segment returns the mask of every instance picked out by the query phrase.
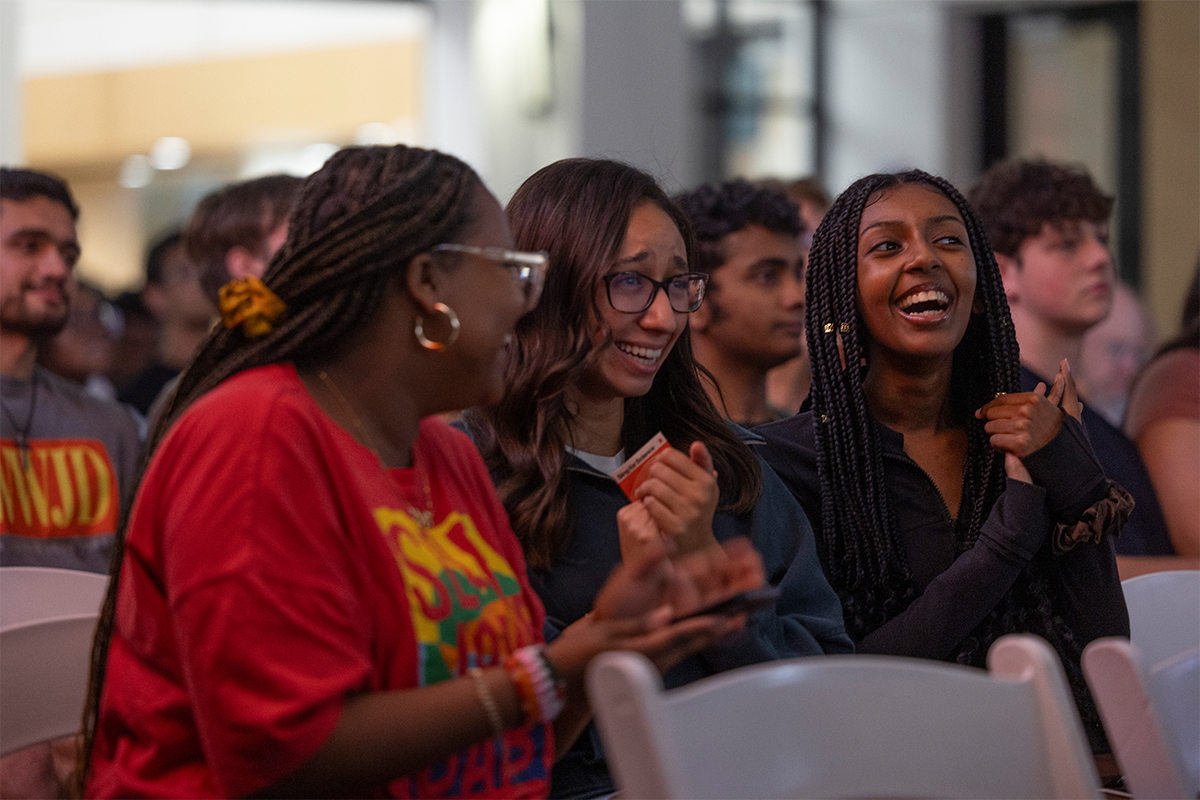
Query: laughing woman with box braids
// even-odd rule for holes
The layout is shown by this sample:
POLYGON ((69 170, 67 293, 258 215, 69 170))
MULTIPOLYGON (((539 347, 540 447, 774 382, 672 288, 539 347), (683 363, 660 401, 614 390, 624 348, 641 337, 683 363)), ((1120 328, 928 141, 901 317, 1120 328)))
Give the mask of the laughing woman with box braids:
POLYGON ((468 166, 445 154, 400 146, 345 149, 305 182, 286 243, 262 278, 232 282, 221 291, 222 321, 188 370, 155 433, 130 519, 122 527, 113 577, 97 634, 85 727, 86 791, 92 797, 245 796, 538 797, 548 793, 550 764, 589 717, 581 676, 591 656, 608 649, 639 649, 664 668, 729 633, 730 622, 710 615, 673 623, 678 599, 711 600, 702 588, 718 567, 696 561, 679 570, 661 548, 612 573, 589 616, 548 646, 542 643, 543 607, 526 579, 524 560, 484 465, 467 438, 438 420, 436 413, 498 400, 512 327, 538 302, 546 255, 516 251, 502 209, 468 166))
POLYGON ((757 429, 769 441, 763 453, 812 517, 826 574, 841 597, 847 628, 861 651, 953 661, 983 667, 989 646, 1005 632, 1031 632, 1047 639, 1061 656, 1093 746, 1100 753, 1108 748, 1079 667, 1081 649, 1098 636, 1128 635, 1128 621, 1115 566, 1112 540, 1128 513, 1127 494, 1106 479, 1082 430, 1073 379, 1065 362, 1048 391, 1018 392, 1019 353, 997 266, 977 216, 955 188, 940 178, 916 171, 893 175, 874 175, 858 180, 836 200, 815 234, 809 267, 806 326, 813 374, 811 407, 795 417, 757 429))
MULTIPOLYGON (((666 541, 673 553, 722 554, 718 543, 748 543, 761 555, 767 580, 780 591, 774 606, 749 615, 745 630, 684 660, 663 677, 669 689, 735 667, 776 658, 851 651, 837 598, 821 572, 811 528, 798 503, 756 453, 760 437, 723 421, 704 390, 691 349, 688 318, 701 305, 706 274, 693 272, 695 244, 687 217, 648 174, 627 164, 601 159, 568 159, 546 166, 524 182, 506 208, 518 247, 549 252, 551 264, 540 306, 518 323, 506 370, 506 393, 499 402, 466 414, 467 425, 491 470, 529 564, 531 582, 546 606, 548 639, 586 615, 607 572, 647 542, 666 541), (647 467, 648 478, 627 496, 611 473, 661 432, 670 446, 647 467), (626 537, 628 519, 641 519, 640 537, 626 537)), ((553 769, 552 797, 599 797, 614 791, 598 736, 590 729, 553 769)))

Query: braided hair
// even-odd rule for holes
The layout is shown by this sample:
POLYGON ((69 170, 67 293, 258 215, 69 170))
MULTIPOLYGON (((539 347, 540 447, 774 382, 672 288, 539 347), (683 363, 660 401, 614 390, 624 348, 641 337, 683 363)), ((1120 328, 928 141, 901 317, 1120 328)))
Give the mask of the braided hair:
MULTIPOLYGON (((253 367, 282 362, 313 363, 334 357, 372 317, 386 295, 386 290, 415 256, 460 235, 472 222, 472 201, 481 183, 474 170, 457 158, 434 151, 400 146, 342 149, 306 181, 290 219, 288 239, 268 267, 262 281, 286 304, 286 311, 265 335, 250 339, 240 327, 217 326, 181 378, 174 395, 149 438, 138 476, 139 485, 152 455, 173 422, 197 399, 230 377, 253 367)), ((82 789, 94 737, 116 609, 116 600, 129 520, 125 512, 118 527, 109 584, 93 646, 89 686, 83 721, 84 747, 75 778, 76 788, 82 789)))
MULTIPOLYGON (((999 271, 980 218, 957 190, 945 180, 916 170, 897 174, 874 174, 858 180, 837 198, 816 231, 809 262, 806 323, 813 377, 811 395, 822 509, 818 546, 825 573, 842 602, 847 630, 856 642, 905 610, 918 595, 895 514, 888 500, 880 437, 868 405, 861 369, 869 336, 858 315, 856 303, 858 230, 864 209, 880 193, 902 184, 923 184, 944 195, 956 206, 966 226, 978 274, 974 302, 982 312, 973 314, 952 358, 951 411, 968 435, 961 508, 955 523, 955 553, 960 555, 975 545, 985 520, 1007 484, 1003 455, 992 448, 982 420, 975 420, 972 411, 993 399, 998 392, 1019 392, 1019 351, 999 271)), ((1042 550, 1020 574, 1007 594, 957 647, 950 657, 960 663, 983 667, 992 641, 1005 633, 1030 632, 1046 638, 1059 652, 1088 729, 1098 729, 1098 721, 1079 668, 1081 649, 1054 606, 1048 550, 1042 550)))

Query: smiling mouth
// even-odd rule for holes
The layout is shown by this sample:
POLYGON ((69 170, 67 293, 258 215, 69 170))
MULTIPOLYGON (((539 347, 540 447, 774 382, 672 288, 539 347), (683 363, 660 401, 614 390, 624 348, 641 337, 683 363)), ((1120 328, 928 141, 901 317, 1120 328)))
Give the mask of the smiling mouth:
POLYGON ((950 305, 950 297, 940 290, 924 290, 907 296, 898 301, 897 305, 901 312, 909 316, 919 317, 926 316, 935 316, 947 310, 950 305))
POLYGON ((662 348, 657 349, 653 349, 636 346, 624 343, 615 343, 616 347, 625 354, 629 355, 645 365, 652 365, 657 362, 663 352, 662 348))

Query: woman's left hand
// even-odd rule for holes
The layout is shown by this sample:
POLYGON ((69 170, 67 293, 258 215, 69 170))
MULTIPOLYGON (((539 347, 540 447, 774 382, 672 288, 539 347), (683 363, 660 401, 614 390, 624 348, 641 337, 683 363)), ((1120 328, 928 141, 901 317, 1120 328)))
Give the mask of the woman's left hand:
POLYGON ((712 523, 719 497, 716 475, 710 453, 701 441, 692 444, 687 455, 671 447, 655 458, 648 469, 649 477, 636 489, 635 499, 642 501, 672 552, 680 554, 693 552, 715 544, 712 523))
POLYGON ((638 558, 646 548, 662 548, 666 545, 654 520, 642 500, 634 500, 617 511, 616 517, 618 525, 619 543, 622 563, 630 563, 638 558))

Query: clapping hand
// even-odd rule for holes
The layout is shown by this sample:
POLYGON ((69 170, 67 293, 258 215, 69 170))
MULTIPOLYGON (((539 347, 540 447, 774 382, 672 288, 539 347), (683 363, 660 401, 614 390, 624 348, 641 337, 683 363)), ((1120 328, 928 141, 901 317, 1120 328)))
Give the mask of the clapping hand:
POLYGON ((1005 454, 1006 471, 1009 477, 1031 483, 1032 479, 1022 460, 1046 445, 1057 435, 1065 412, 1079 421, 1082 408, 1068 363, 1064 358, 1048 392, 1044 383, 1040 381, 1033 391, 1000 395, 976 411, 976 418, 987 420, 984 430, 989 434, 992 447, 1005 454))
POLYGON ((551 645, 554 661, 565 674, 580 674, 593 655, 606 650, 627 649, 644 653, 662 671, 670 668, 687 656, 743 628, 746 615, 722 616, 704 615, 672 623, 671 619, 738 591, 762 587, 765 580, 761 558, 747 540, 739 539, 671 559, 659 536, 638 549, 637 554, 617 567, 597 596, 593 612, 567 628, 551 645))
POLYGON ((716 544, 711 523, 720 497, 712 457, 705 445, 698 441, 692 443, 687 454, 670 447, 655 458, 647 470, 648 476, 634 493, 634 500, 642 504, 665 541, 669 552, 682 554, 697 551, 716 544))

